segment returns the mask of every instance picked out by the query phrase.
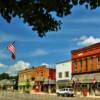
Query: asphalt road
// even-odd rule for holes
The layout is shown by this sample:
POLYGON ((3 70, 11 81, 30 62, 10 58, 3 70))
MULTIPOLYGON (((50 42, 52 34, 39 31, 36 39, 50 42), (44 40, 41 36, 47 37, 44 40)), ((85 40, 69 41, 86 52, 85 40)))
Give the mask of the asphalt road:
POLYGON ((100 100, 100 98, 96 98, 82 97, 58 97, 55 95, 48 95, 46 94, 47 95, 39 94, 31 94, 33 95, 25 94, 14 94, 16 95, 8 94, 10 95, 7 94, 3 95, 5 94, 1 95, 0 96, 0 100, 100 100))

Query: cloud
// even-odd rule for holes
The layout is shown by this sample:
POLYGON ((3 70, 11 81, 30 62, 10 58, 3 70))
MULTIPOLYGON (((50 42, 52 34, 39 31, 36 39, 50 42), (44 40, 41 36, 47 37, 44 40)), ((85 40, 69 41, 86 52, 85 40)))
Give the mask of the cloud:
POLYGON ((42 63, 41 65, 45 65, 49 67, 50 65, 46 63, 42 63))
POLYGON ((5 68, 3 67, 7 66, 1 63, 0 64, 0 68, 5 68))
POLYGON ((90 17, 88 16, 89 17, 84 16, 84 18, 82 15, 82 17, 74 19, 70 19, 66 20, 66 22, 77 23, 84 23, 97 24, 98 23, 99 25, 100 22, 99 17, 95 16, 90 17))
POLYGON ((97 43, 99 43, 100 42, 100 38, 97 38, 92 36, 86 37, 88 36, 83 36, 78 39, 75 39, 75 42, 76 40, 78 45, 82 45, 86 46, 91 45, 97 43))
POLYGON ((95 17, 97 18, 85 18, 81 19, 83 18, 75 20, 72 22, 81 23, 99 23, 100 22, 99 18, 95 17))
POLYGON ((10 33, 10 34, 4 31, 0 30, 0 42, 7 42, 13 40, 23 42, 33 42, 37 40, 32 38, 34 37, 28 37, 30 36, 24 37, 26 36, 22 37, 18 35, 14 35, 10 33))
POLYGON ((30 68, 30 63, 22 61, 19 61, 15 64, 10 66, 8 70, 5 72, 12 75, 16 75, 18 72, 27 68, 30 68))
POLYGON ((35 52, 31 52, 30 55, 35 56, 43 56, 48 54, 45 50, 41 49, 37 49, 35 52))
POLYGON ((48 68, 54 68, 56 66, 54 64, 50 64, 43 62, 45 63, 43 63, 39 65, 44 65, 48 68))

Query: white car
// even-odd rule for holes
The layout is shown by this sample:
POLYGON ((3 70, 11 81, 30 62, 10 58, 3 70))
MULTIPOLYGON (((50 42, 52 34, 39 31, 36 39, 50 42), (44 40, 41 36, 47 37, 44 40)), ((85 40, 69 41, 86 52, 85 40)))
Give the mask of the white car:
POLYGON ((74 96, 74 92, 73 88, 63 88, 58 90, 57 90, 56 94, 57 92, 57 96, 74 96))

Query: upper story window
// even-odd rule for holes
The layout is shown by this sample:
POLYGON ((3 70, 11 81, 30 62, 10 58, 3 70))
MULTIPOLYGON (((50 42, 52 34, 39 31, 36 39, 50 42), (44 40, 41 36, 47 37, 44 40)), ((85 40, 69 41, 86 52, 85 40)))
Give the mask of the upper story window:
POLYGON ((69 77, 69 72, 67 70, 65 73, 65 77, 69 77))
POLYGON ((93 71, 94 67, 94 58, 93 57, 89 58, 91 59, 91 68, 93 71))
POLYGON ((77 66, 78 68, 77 63, 75 60, 74 65, 74 72, 77 72, 77 66))
POLYGON ((97 56, 97 62, 100 62, 100 56, 97 56))
POLYGON ((43 72, 41 72, 41 76, 43 77, 43 72))
POLYGON ((88 71, 88 58, 85 58, 85 63, 86 71, 88 71))
POLYGON ((97 56, 97 69, 100 70, 100 56, 97 56))
POLYGON ((59 72, 58 76, 60 77, 58 78, 62 78, 62 72, 59 72))
POLYGON ((39 72, 39 76, 42 77, 43 77, 43 72, 39 72))
POLYGON ((79 60, 80 64, 80 72, 82 72, 82 59, 79 60))

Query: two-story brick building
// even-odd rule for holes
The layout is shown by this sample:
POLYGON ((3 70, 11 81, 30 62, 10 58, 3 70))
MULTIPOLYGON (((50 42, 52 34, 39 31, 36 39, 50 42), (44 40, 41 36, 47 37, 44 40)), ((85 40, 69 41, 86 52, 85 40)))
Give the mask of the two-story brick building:
POLYGON ((94 44, 86 47, 71 51, 72 66, 72 70, 73 80, 75 83, 74 85, 77 85, 74 87, 79 87, 82 91, 84 88, 88 88, 87 89, 90 95, 93 93, 96 93, 94 94, 99 95, 100 89, 100 43, 96 43, 98 44, 94 44))
POLYGON ((19 91, 23 91, 21 92, 28 90, 30 90, 34 84, 34 80, 36 76, 36 73, 34 71, 34 67, 33 67, 29 69, 25 69, 19 72, 18 77, 19 77, 18 80, 18 87, 19 91))
POLYGON ((48 66, 44 65, 40 65, 42 66, 39 66, 28 69, 23 70, 19 72, 19 80, 18 84, 19 86, 19 90, 26 90, 28 88, 31 92, 31 90, 36 92, 40 92, 42 91, 47 92, 51 92, 49 91, 54 92, 56 89, 55 90, 56 84, 55 80, 56 81, 55 79, 56 75, 56 70, 52 68, 48 68, 48 66))
POLYGON ((51 92, 55 91, 56 82, 55 81, 56 74, 56 70, 52 68, 48 68, 47 66, 43 65, 41 66, 39 66, 34 69, 34 70, 36 73, 37 74, 35 78, 35 90, 38 91, 50 92, 51 90, 51 92))

